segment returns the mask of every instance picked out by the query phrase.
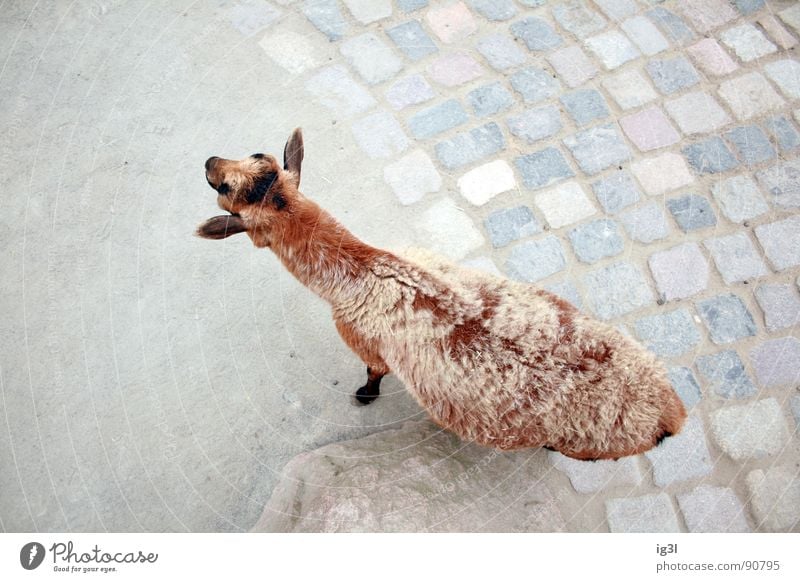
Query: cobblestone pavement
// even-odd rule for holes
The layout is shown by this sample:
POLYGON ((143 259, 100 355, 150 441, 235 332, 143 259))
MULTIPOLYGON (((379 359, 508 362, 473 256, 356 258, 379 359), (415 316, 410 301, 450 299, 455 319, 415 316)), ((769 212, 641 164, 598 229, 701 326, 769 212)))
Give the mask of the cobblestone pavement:
MULTIPOLYGON (((580 463, 549 453, 556 486, 562 486, 567 528, 600 531, 798 531, 800 524, 800 98, 800 3, 775 0, 462 0, 245 0, 216 3, 214 14, 235 59, 248 60, 248 69, 239 69, 225 53, 215 58, 204 52, 202 74, 232 66, 243 79, 256 67, 268 72, 275 93, 262 96, 263 107, 281 110, 273 144, 294 125, 304 125, 307 147, 305 189, 369 242, 425 245, 465 264, 542 286, 633 335, 666 362, 672 383, 691 413, 684 432, 644 455, 618 462, 580 463), (326 175, 313 167, 325 156, 332 159, 326 175), (572 519, 584 508, 591 520, 572 519)), ((240 515, 211 503, 224 517, 188 528, 245 529, 257 513, 254 507, 240 515)), ((266 480, 262 489, 249 483, 248 504, 264 502, 279 466, 246 478, 266 480)), ((229 81, 237 90, 215 96, 216 103, 236 104, 250 88, 245 81, 229 81)), ((180 49, 202 51, 206 43, 223 50, 208 32, 196 40, 180 38, 180 49)), ((225 155, 215 134, 198 136, 210 154, 225 155)), ((284 392, 270 406, 298 408, 297 394, 284 392)), ((5 520, 5 527, 32 527, 24 519, 5 520)), ((191 153, 191 140, 185 137, 180 155, 191 153)), ((110 527, 134 528, 122 517, 110 527)), ((364 417, 351 416, 348 425, 358 426, 364 417)), ((318 439, 301 442, 308 447, 324 443, 318 439)), ((205 217, 193 214, 183 227, 205 217)))

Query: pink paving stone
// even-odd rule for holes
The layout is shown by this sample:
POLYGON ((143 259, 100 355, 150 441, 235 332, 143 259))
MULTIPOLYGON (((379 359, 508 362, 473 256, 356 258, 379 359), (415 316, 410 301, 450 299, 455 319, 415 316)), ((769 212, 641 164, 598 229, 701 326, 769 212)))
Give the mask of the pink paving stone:
POLYGON ((761 26, 770 38, 782 49, 788 49, 796 45, 797 41, 780 23, 772 14, 768 14, 758 19, 757 23, 761 26))
POLYGON ((701 69, 708 74, 714 76, 724 76, 740 68, 736 63, 720 45, 713 39, 708 38, 701 41, 686 49, 701 69))
POLYGON ((648 151, 672 145, 680 140, 680 135, 670 123, 660 108, 656 107, 652 107, 620 119, 620 124, 628 138, 642 151, 648 151))
POLYGON ((449 87, 457 86, 472 80, 480 76, 484 73, 483 67, 476 61, 468 55, 463 53, 452 53, 440 57, 435 60, 428 66, 427 70, 431 78, 443 85, 449 87))
POLYGON ((435 34, 445 43, 453 43, 466 37, 474 33, 478 29, 477 24, 469 10, 463 2, 457 2, 450 5, 432 8, 428 12, 425 17, 426 21, 435 34))
POLYGON ((730 5, 726 0, 684 0, 681 2, 677 3, 686 18, 691 21, 695 28, 703 34, 726 23, 737 18, 738 14, 730 5))

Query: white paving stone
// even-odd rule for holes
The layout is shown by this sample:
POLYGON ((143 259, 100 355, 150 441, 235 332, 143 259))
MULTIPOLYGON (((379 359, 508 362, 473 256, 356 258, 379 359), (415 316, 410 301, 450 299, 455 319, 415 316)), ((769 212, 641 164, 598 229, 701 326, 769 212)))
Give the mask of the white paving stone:
POLYGON ((287 71, 293 74, 299 74, 317 67, 323 63, 321 52, 316 44, 312 43, 308 36, 279 28, 268 33, 258 42, 270 58, 287 71))
POLYGON ((694 181, 694 177, 690 172, 682 156, 672 153, 665 153, 661 155, 631 163, 631 169, 647 194, 653 196, 661 195, 690 184, 694 181))
POLYGON ((610 531, 614 533, 676 533, 681 531, 669 496, 664 493, 659 494, 611 499, 606 501, 606 513, 610 531))
POLYGON ((401 204, 408 205, 412 204, 423 198, 425 194, 438 192, 441 187, 442 179, 429 156, 423 151, 418 149, 404 156, 397 161, 384 168, 384 180, 390 185, 401 204))
POLYGON ((635 457, 627 457, 617 460, 602 460, 594 462, 589 462, 572 459, 556 452, 550 452, 549 457, 554 467, 567 475, 574 489, 581 494, 595 493, 607 488, 625 486, 635 486, 640 484, 642 480, 642 475, 635 457))
POLYGON ((748 62, 768 55, 777 51, 777 47, 772 43, 752 24, 746 23, 724 31, 720 36, 721 41, 727 46, 734 51, 739 58, 744 62, 748 62))
POLYGON ((749 404, 730 406, 712 412, 712 430, 715 440, 723 451, 736 461, 762 458, 779 453, 787 442, 787 428, 780 405, 775 398, 767 398, 749 404))
POLYGON ((503 160, 497 160, 472 169, 457 180, 457 184, 462 195, 473 205, 480 206, 491 200, 494 196, 512 189, 516 188, 516 184, 513 171, 509 164, 503 160))
POLYGON ((343 0, 345 4, 351 13, 357 20, 363 24, 369 24, 392 15, 392 4, 391 0, 343 0))
POLYGON ((698 417, 690 416, 679 434, 667 438, 658 446, 646 452, 645 455, 652 464, 655 484, 660 487, 665 487, 673 483, 708 475, 713 470, 713 464, 706 443, 702 423, 698 417))
POLYGON ((719 88, 719 95, 728 105, 739 120, 745 121, 780 108, 784 105, 784 101, 774 90, 765 78, 759 72, 752 72, 736 78, 724 81, 719 88))
POLYGON ((640 15, 626 20, 620 25, 623 30, 638 47, 641 52, 645 55, 650 56, 654 55, 669 48, 669 44, 667 40, 650 20, 645 17, 640 15))
POLYGON ((307 80, 305 87, 320 103, 333 111, 337 114, 346 116, 361 112, 371 108, 377 103, 367 90, 354 81, 344 66, 340 65, 335 65, 323 69, 307 80))
POLYGON ((550 53, 546 58, 556 71, 560 79, 564 81, 570 87, 577 87, 597 75, 598 71, 594 65, 588 58, 581 48, 577 46, 569 46, 550 53))
POLYGON ((378 84, 391 78, 399 72, 403 65, 402 61, 387 44, 378 38, 375 34, 370 32, 351 38, 343 42, 340 47, 340 52, 360 75, 365 82, 371 85, 378 84))
POLYGON ((596 209, 592 204, 579 184, 571 181, 536 195, 534 200, 536 205, 544 215, 551 228, 559 228, 579 221, 596 213, 596 209))
POLYGON ((641 106, 657 98, 657 94, 651 85, 639 72, 634 69, 629 69, 606 78, 601 82, 602 86, 606 89, 621 108, 625 110, 641 106))
POLYGON ((751 531, 745 516, 746 510, 732 489, 702 484, 690 492, 677 495, 678 502, 690 532, 697 533, 745 533, 751 531))
POLYGON ((800 63, 790 59, 786 59, 766 64, 764 69, 769 77, 777 84, 784 95, 790 99, 796 99, 800 98, 800 63))
POLYGON ((358 144, 367 156, 373 159, 389 158, 406 150, 409 144, 408 139, 398 121, 389 112, 379 110, 354 122, 352 128, 353 134, 358 144))
POLYGON ((766 471, 759 469, 752 471, 747 475, 746 482, 750 497, 754 516, 758 525, 768 531, 796 531, 800 523, 800 472, 796 467, 788 466, 769 467, 766 471))
POLYGON ((622 33, 612 30, 586 39, 585 44, 600 60, 606 69, 611 70, 617 68, 625 63, 638 57, 640 53, 627 38, 622 33))
POLYGON ((733 121, 728 115, 710 95, 702 92, 692 92, 665 103, 666 108, 669 114, 678 125, 682 132, 689 135, 713 132, 733 121))
POLYGON ((480 232, 464 211, 459 208, 451 198, 443 198, 424 212, 418 224, 420 246, 425 246, 438 253, 457 261, 463 258, 470 252, 484 245, 484 239, 480 232))
POLYGON ((754 218, 769 211, 769 207, 761 194, 752 178, 748 175, 741 175, 721 180, 712 184, 712 192, 724 215, 733 222, 738 223, 754 218))

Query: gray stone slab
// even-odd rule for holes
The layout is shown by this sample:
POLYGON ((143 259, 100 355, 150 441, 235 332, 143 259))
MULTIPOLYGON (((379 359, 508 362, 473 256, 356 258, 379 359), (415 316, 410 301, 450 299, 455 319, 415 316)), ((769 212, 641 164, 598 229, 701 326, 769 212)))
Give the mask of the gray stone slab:
POLYGON ((796 337, 789 336, 781 338, 773 339, 763 342, 751 350, 750 354, 758 382, 764 387, 795 386, 800 382, 800 340, 796 337))
POLYGON ((557 237, 551 235, 541 239, 520 243, 511 249, 505 264, 505 270, 509 277, 518 280, 533 283, 564 269, 566 262, 562 246, 557 237))
POLYGON ((607 214, 616 214, 625 208, 636 203, 640 199, 641 195, 640 191, 633 179, 627 171, 618 171, 605 178, 592 183, 592 188, 599 202, 607 214))
POLYGON ((782 160, 766 169, 756 173, 756 177, 760 185, 768 192, 773 203, 784 208, 800 208, 800 160, 795 160, 786 161, 782 160))
POLYGON ((562 127, 561 117, 558 108, 552 105, 548 105, 543 107, 532 109, 527 109, 518 114, 507 118, 507 122, 510 132, 530 144, 558 133, 562 127))
POLYGON ((775 331, 800 325, 800 301, 795 290, 788 284, 762 284, 756 289, 755 296, 765 316, 765 325, 768 331, 775 331))
POLYGON ((441 164, 450 171, 486 158, 505 149, 506 145, 503 135, 498 125, 493 122, 464 133, 460 133, 449 139, 436 144, 435 152, 441 164))
POLYGON ((418 21, 412 20, 387 29, 386 33, 403 53, 412 61, 418 61, 429 55, 438 51, 436 44, 426 32, 418 21))
POLYGON ((631 209, 624 212, 619 216, 629 237, 636 241, 644 243, 649 243, 666 238, 669 234, 669 229, 665 215, 659 206, 656 202, 649 202, 639 207, 631 209))
POLYGON ((559 47, 563 44, 563 40, 561 36, 557 34, 551 25, 546 21, 540 18, 531 16, 518 21, 511 25, 510 29, 515 38, 522 39, 525 43, 529 50, 537 52, 549 51, 559 47))
POLYGON ((743 504, 732 490, 726 487, 719 487, 703 484, 691 491, 677 495, 678 502, 689 531, 693 533, 746 533, 751 531, 746 518, 746 510, 743 504))
POLYGON ((717 221, 708 199, 702 196, 692 194, 688 194, 683 196, 672 198, 666 200, 666 205, 678 225, 684 232, 688 232, 699 229, 715 226, 717 221))
POLYGON ((561 180, 575 176, 574 171, 570 168, 563 155, 559 150, 553 147, 515 158, 514 163, 523 178, 523 183, 526 187, 534 189, 540 188, 561 180))
POLYGON ((408 121, 408 126, 413 136, 418 139, 426 139, 437 135, 467 122, 468 115, 459 101, 455 99, 451 99, 442 103, 423 109, 412 116, 408 121))
POLYGON ((648 62, 645 68, 656 86, 663 94, 671 94, 695 85, 700 82, 700 77, 698 73, 691 63, 683 56, 663 59, 654 59, 648 62))
POLYGON ((689 412, 702 400, 702 392, 698 383, 690 368, 676 366, 668 368, 668 377, 674 389, 689 412))
POLYGON ((591 264, 605 258, 615 256, 623 252, 624 248, 624 242, 614 221, 606 219, 601 219, 589 222, 569 231, 568 235, 574 251, 580 261, 591 264))
POLYGON ((514 100, 510 92, 499 82, 495 82, 490 84, 479 87, 471 91, 467 95, 467 99, 476 116, 483 117, 494 115, 507 109, 514 105, 514 100))
POLYGON ((714 137, 683 147, 681 150, 690 165, 696 172, 701 174, 708 173, 719 173, 728 171, 735 168, 738 164, 737 160, 719 136, 714 137))
POLYGON ((529 104, 539 102, 553 97, 558 93, 560 86, 558 82, 548 72, 543 69, 532 67, 528 67, 513 74, 510 78, 511 85, 523 98, 524 102, 529 104))
POLYGON ((677 533, 681 531, 669 496, 664 493, 659 494, 611 499, 605 502, 607 519, 609 528, 612 533, 677 533))
POLYGON ((585 126, 595 121, 604 119, 609 116, 608 106, 600 93, 593 89, 587 89, 565 94, 559 98, 569 114, 578 126, 585 126))
POLYGON ((667 438, 658 446, 646 452, 645 455, 652 465, 654 482, 659 487, 665 487, 674 483, 702 477, 712 473, 713 465, 706 441, 705 434, 701 420, 696 416, 689 416, 684 426, 679 434, 667 438))
POLYGON ((618 317, 652 303, 654 299, 651 291, 641 270, 635 265, 629 262, 618 262, 588 273, 583 278, 584 287, 593 290, 588 299, 592 310, 599 318, 606 320, 618 317))
POLYGON ((621 134, 613 124, 608 124, 581 131, 564 139, 563 142, 572 153, 581 169, 589 175, 594 175, 610 167, 628 162, 632 156, 631 152, 621 134))
POLYGON ((722 275, 724 280, 728 284, 744 281, 763 276, 768 273, 763 261, 745 232, 738 232, 732 235, 708 239, 703 243, 712 255, 716 266, 722 275))
POLYGON ((746 372, 742 361, 737 352, 730 350, 714 354, 697 357, 695 362, 700 373, 710 388, 717 395, 727 399, 747 398, 755 394, 756 389, 746 372))
POLYGON ((679 356, 689 351, 699 343, 701 339, 700 334, 688 310, 684 309, 678 309, 673 311, 661 313, 640 318, 635 323, 636 334, 645 346, 660 357, 674 357, 679 356))
POLYGON ((800 216, 792 216, 785 219, 755 227, 755 232, 758 239, 765 252, 767 257, 774 268, 780 271, 800 265, 800 216))
POLYGON ((733 342, 756 334, 757 328, 752 316, 740 298, 733 294, 724 294, 700 301, 695 304, 708 330, 712 341, 717 344, 724 344, 733 342))
POLYGON ((741 405, 724 407, 711 413, 712 422, 711 426, 714 437, 720 448, 735 461, 742 461, 750 459, 758 459, 776 455, 785 447, 789 437, 787 428, 780 405, 774 397, 760 400, 741 405))
POLYGON ((749 166, 753 166, 772 159, 776 159, 776 153, 765 133, 757 126, 751 125, 749 126, 737 127, 725 133, 724 136, 732 145, 740 160, 745 164, 749 166))
POLYGON ((522 206, 498 210, 489 215, 484 223, 494 248, 501 248, 514 241, 540 233, 542 228, 529 207, 522 206))

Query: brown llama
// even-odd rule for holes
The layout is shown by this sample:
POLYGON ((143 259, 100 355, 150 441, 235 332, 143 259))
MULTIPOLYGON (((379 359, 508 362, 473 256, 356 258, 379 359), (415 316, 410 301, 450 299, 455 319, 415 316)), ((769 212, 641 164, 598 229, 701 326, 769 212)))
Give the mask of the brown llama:
POLYGON ((543 446, 576 459, 612 459, 644 452, 680 430, 686 418, 684 406, 668 382, 663 365, 642 346, 613 327, 582 314, 569 303, 540 288, 465 268, 424 252, 402 257, 370 246, 359 240, 325 211, 298 191, 304 147, 301 131, 296 129, 285 146, 283 168, 272 155, 256 154, 239 161, 211 158, 205 163, 207 182, 218 192, 217 204, 230 214, 209 219, 198 228, 198 236, 216 240, 245 231, 256 247, 269 247, 296 278, 330 304, 335 324, 343 340, 367 365, 367 384, 356 391, 356 398, 365 405, 377 398, 382 377, 393 371, 436 423, 469 441, 503 450, 543 446))

